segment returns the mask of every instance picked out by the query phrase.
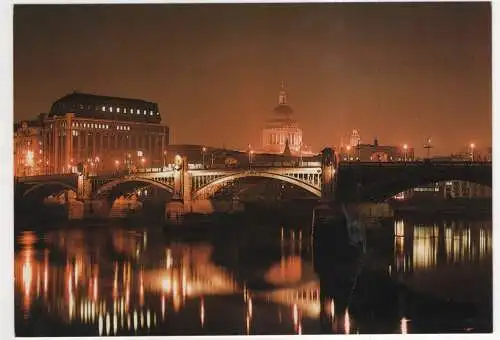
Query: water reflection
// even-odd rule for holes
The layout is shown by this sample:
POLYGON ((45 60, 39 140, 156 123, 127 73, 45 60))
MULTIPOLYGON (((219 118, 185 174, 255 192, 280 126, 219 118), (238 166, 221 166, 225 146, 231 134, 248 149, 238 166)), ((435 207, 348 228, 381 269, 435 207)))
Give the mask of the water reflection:
POLYGON ((436 269, 440 263, 447 264, 469 264, 478 263, 491 257, 492 247, 492 235, 491 224, 480 221, 453 221, 426 225, 409 223, 398 219, 394 224, 394 253, 395 265, 397 272, 418 272, 436 269))
MULTIPOLYGON (((150 334, 154 330, 163 334, 171 334, 165 329, 168 319, 183 320, 193 317, 189 311, 194 307, 196 320, 189 323, 200 327, 189 331, 202 334, 221 322, 226 322, 243 334, 261 333, 259 315, 268 317, 272 309, 277 323, 266 333, 308 333, 325 332, 317 323, 324 317, 328 319, 328 326, 333 333, 363 333, 365 324, 358 310, 350 308, 349 292, 338 295, 335 281, 324 280, 324 272, 316 273, 302 231, 279 228, 275 235, 276 255, 263 255, 265 264, 253 269, 270 288, 260 289, 254 282, 255 278, 247 277, 236 270, 215 260, 217 249, 213 242, 185 243, 168 241, 153 231, 116 229, 87 232, 69 229, 48 233, 39 238, 32 232, 24 232, 16 241, 19 246, 15 260, 16 300, 20 301, 24 320, 39 318, 49 314, 64 323, 72 325, 85 325, 93 328, 96 335, 150 334), (30 315, 35 301, 39 301, 45 310, 36 315, 30 315), (241 307, 244 313, 235 312, 241 307)), ((399 220, 394 222, 394 250, 389 275, 404 280, 416 273, 435 272, 441 266, 449 264, 474 264, 491 258, 492 244, 491 223, 466 223, 452 222, 424 225, 399 220)), ((391 331, 409 333, 407 317, 399 315, 391 331)), ((16 328, 22 331, 23 323, 17 320, 16 328)), ((173 332, 184 334, 182 329, 173 332)))

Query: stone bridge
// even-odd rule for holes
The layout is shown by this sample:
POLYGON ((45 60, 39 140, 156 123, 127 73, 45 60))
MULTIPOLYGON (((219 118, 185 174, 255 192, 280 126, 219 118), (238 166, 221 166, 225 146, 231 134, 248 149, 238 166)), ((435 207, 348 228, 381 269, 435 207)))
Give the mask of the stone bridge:
POLYGON ((424 184, 445 180, 462 180, 492 186, 491 162, 434 162, 429 160, 410 162, 338 162, 332 149, 323 149, 322 161, 296 166, 273 164, 253 164, 245 168, 204 168, 200 165, 188 163, 188 159, 177 156, 174 164, 164 169, 147 169, 133 173, 121 173, 90 175, 74 174, 17 178, 15 186, 16 198, 28 199, 70 190, 75 192, 77 200, 83 202, 104 202, 112 203, 119 196, 145 186, 153 186, 171 193, 173 201, 176 205, 175 214, 182 214, 193 210, 193 203, 210 199, 218 191, 242 178, 267 178, 291 184, 304 190, 327 202, 335 201, 348 202, 380 202, 400 192, 424 184))

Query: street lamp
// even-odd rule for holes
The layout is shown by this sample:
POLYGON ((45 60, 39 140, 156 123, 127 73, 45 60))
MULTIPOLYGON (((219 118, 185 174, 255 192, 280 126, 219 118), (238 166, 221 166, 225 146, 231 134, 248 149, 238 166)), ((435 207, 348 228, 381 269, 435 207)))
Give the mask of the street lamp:
POLYGON ((114 161, 117 172, 118 171, 120 163, 120 161, 118 160, 116 160, 114 161))
POLYGON ((471 156, 471 161, 474 161, 474 154, 475 144, 473 143, 470 144, 471 156))
POLYGON ((204 169, 205 167, 205 154, 207 150, 207 149, 204 145, 202 148, 202 165, 204 169))
POLYGON ((144 168, 146 160, 144 157, 142 158, 141 159, 141 163, 143 168, 144 168))
POLYGON ((346 148, 347 152, 347 158, 349 162, 350 160, 350 154, 351 146, 349 145, 348 144, 346 148))
POLYGON ((251 167, 252 162, 253 158, 254 151, 252 150, 250 150, 249 153, 249 166, 251 167))
POLYGON ((427 149, 427 158, 430 159, 430 149, 433 147, 431 143, 431 137, 428 137, 427 142, 424 146, 425 149, 427 149))
POLYGON ((407 155, 408 145, 406 144, 403 145, 404 153, 404 160, 406 163, 407 159, 407 155))

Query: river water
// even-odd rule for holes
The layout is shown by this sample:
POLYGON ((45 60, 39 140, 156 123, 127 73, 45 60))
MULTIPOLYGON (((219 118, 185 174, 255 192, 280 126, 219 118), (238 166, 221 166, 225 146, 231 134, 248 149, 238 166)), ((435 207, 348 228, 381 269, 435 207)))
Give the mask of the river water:
POLYGON ((492 332, 492 217, 470 219, 456 217, 417 219, 401 217, 370 227, 368 235, 368 252, 347 297, 337 292, 328 272, 336 270, 324 265, 318 270, 317 261, 310 237, 310 219, 294 219, 284 222, 252 217, 194 232, 166 231, 160 226, 126 222, 120 223, 75 225, 64 224, 45 229, 16 226, 15 251, 15 336, 47 336, 255 334, 400 333, 492 332))

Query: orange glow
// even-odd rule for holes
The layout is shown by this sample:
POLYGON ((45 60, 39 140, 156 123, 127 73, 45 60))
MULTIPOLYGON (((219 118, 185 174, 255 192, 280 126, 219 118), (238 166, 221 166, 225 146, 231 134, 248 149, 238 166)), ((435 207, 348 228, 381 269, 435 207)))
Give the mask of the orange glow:
POLYGON ((174 311, 177 312, 180 310, 181 302, 180 295, 178 294, 174 294, 173 299, 173 301, 174 311))
POLYGON ((75 260, 74 271, 74 276, 75 288, 79 287, 78 286, 78 262, 79 261, 75 260))
POLYGON ((98 297, 98 287, 97 274, 94 278, 93 283, 93 297, 94 301, 97 301, 98 297))
POLYGON ((31 290, 32 278, 33 274, 32 261, 32 253, 31 249, 27 249, 25 253, 25 262, 22 267, 22 279, 24 291, 24 296, 23 303, 25 312, 29 311, 31 304, 31 290))
POLYGON ((114 277, 113 290, 113 297, 116 297, 118 294, 118 263, 115 263, 114 277))
POLYGON ((162 295, 161 300, 162 317, 163 320, 165 316, 165 297, 166 296, 162 295))
POLYGON ((296 328, 298 324, 298 307, 296 303, 293 306, 293 321, 296 328))
POLYGON ((293 283, 299 281, 302 275, 302 261, 301 257, 297 256, 291 256, 286 258, 282 257, 280 263, 277 263, 271 267, 269 271, 266 273, 265 278, 266 281, 273 284, 278 285, 286 283, 293 283))
POLYGON ((247 314, 246 319, 246 333, 248 336, 250 329, 250 318, 247 314))
POLYGON ((204 327, 205 313, 204 300, 205 299, 201 298, 200 307, 200 316, 201 326, 204 327))
POLYGON ((44 295, 46 296, 48 292, 48 267, 47 260, 44 267, 44 295))
POLYGON ((143 274, 141 270, 140 275, 140 306, 142 307, 144 304, 144 289, 143 274))
POLYGON ((403 148, 405 151, 408 149, 408 145, 406 144, 405 145, 404 143, 403 148))
POLYGON ((252 300, 250 297, 248 300, 248 313, 250 317, 252 317, 252 313, 253 309, 252 300))
POLYGON ((130 300, 130 281, 127 281, 126 293, 125 298, 125 309, 128 311, 130 300))

